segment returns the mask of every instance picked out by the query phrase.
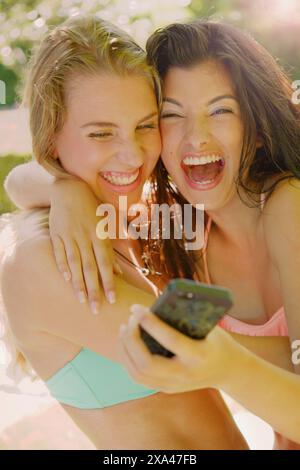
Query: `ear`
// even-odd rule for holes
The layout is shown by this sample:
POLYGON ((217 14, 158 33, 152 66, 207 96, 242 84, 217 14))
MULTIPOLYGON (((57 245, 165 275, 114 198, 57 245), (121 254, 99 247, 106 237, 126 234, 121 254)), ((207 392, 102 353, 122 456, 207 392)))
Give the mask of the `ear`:
POLYGON ((57 160, 59 158, 58 151, 55 147, 53 154, 53 159, 57 160))

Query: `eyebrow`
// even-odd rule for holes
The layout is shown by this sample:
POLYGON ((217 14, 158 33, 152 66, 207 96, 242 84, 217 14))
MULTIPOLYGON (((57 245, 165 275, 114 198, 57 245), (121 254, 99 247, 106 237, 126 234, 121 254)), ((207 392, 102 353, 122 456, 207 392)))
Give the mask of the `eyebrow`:
MULTIPOLYGON (((80 126, 80 128, 84 128, 92 126, 103 127, 118 127, 116 123, 111 122, 97 121, 92 121, 94 122, 90 122, 83 124, 85 125, 80 126)), ((155 116, 158 116, 158 112, 156 111, 155 111, 146 116, 139 121, 138 120, 138 124, 139 124, 155 116)))
MULTIPOLYGON (((216 97, 207 102, 207 105, 210 105, 220 100, 225 99, 232 99, 236 101, 237 101, 236 97, 232 95, 228 94, 224 94, 216 97)), ((163 98, 163 102, 168 102, 176 105, 180 107, 183 107, 181 103, 176 100, 172 98, 166 97, 167 98, 163 98)))

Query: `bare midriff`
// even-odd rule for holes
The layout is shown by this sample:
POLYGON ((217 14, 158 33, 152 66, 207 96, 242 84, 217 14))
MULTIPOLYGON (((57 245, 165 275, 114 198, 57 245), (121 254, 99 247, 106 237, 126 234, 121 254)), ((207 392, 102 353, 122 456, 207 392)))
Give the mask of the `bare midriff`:
MULTIPOLYGON (((61 405, 78 427, 93 443, 97 449, 153 449, 157 450, 170 449, 182 450, 213 449, 229 449, 244 450, 248 448, 245 440, 234 422, 233 418, 219 392, 213 389, 208 389, 174 394, 157 393, 144 398, 128 401, 105 408, 86 410, 62 404, 61 405)), ((80 347, 63 338, 45 333, 34 331, 32 338, 27 334, 20 348, 41 378, 45 381, 79 353, 80 347)), ((155 293, 155 286, 151 290, 151 281, 144 278, 134 269, 121 261, 125 280, 148 292, 155 293)))
POLYGON ((171 449, 182 450, 229 449, 244 450, 248 448, 246 442, 238 429, 219 392, 212 389, 202 390, 177 394, 168 394, 158 393, 149 397, 131 401, 101 409, 83 410, 66 405, 61 405, 72 419, 94 444, 98 450, 109 449, 156 450, 171 449))

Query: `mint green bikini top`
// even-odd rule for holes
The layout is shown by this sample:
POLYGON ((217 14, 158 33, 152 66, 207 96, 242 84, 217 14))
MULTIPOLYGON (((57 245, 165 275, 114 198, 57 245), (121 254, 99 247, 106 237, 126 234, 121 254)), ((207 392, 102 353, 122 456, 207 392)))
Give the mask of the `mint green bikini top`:
POLYGON ((124 367, 120 364, 104 357, 84 347, 73 359, 46 381, 46 384, 52 396, 60 402, 77 408, 86 409, 92 409, 108 407, 116 404, 149 396, 158 392, 158 390, 148 389, 143 386, 136 383, 132 380, 124 367))

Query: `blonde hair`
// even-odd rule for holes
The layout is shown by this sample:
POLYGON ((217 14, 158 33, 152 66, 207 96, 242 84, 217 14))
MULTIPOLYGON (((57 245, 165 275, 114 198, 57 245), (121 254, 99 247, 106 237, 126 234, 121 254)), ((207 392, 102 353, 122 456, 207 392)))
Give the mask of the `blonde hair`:
POLYGON ((33 56, 29 64, 29 72, 24 92, 23 105, 29 108, 33 153, 35 159, 48 171, 56 177, 68 177, 68 174, 61 165, 58 159, 54 159, 55 149, 55 136, 62 128, 66 111, 66 83, 77 74, 95 74, 101 72, 115 73, 119 75, 132 74, 142 75, 149 80, 155 92, 159 106, 161 101, 160 80, 154 68, 148 64, 145 51, 126 33, 107 21, 94 17, 79 17, 65 22, 54 29, 43 41, 33 56))
MULTIPOLYGON (((62 128, 66 112, 66 83, 78 74, 95 74, 100 72, 113 73, 121 75, 136 74, 144 76, 150 83, 156 95, 158 106, 161 102, 160 81, 154 68, 147 64, 146 52, 133 41, 131 37, 111 23, 95 17, 82 17, 69 20, 54 29, 41 43, 33 55, 29 65, 29 71, 24 92, 23 105, 29 108, 30 126, 32 138, 33 156, 47 171, 56 177, 62 177, 67 178, 69 175, 54 157, 55 143, 55 136, 62 128)), ((25 356, 18 350, 4 308, 0 306, 0 322, 3 326, 2 340, 10 357, 9 366, 10 375, 18 381, 23 374, 36 378, 32 368, 25 356)), ((1 235, 13 246, 13 236, 19 232, 20 224, 33 212, 9 215, 9 222, 1 235)), ((37 224, 46 228, 48 221, 48 210, 35 211, 37 224)), ((0 240, 0 251, 6 245, 0 240)))

